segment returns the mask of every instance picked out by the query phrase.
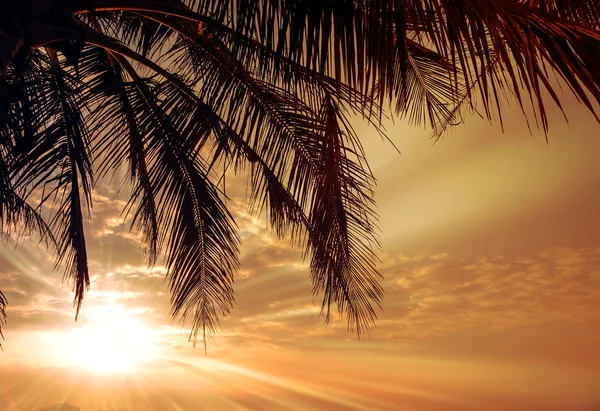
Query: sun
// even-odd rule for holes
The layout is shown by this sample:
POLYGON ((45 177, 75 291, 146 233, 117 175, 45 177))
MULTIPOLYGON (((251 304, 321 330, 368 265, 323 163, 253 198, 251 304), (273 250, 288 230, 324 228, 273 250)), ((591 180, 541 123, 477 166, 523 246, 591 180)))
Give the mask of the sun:
POLYGON ((92 309, 87 313, 88 321, 80 326, 76 324, 69 330, 53 333, 49 338, 54 361, 58 366, 74 367, 81 368, 96 373, 128 373, 135 372, 138 367, 144 363, 149 363, 157 360, 157 347, 158 335, 156 331, 146 326, 120 306, 109 306, 92 309))

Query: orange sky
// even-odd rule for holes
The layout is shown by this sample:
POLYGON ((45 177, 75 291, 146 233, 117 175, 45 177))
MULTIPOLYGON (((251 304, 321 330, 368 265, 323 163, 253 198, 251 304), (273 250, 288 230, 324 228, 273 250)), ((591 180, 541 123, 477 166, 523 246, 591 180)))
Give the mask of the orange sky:
MULTIPOLYGON (((359 341, 345 330, 343 319, 326 326, 318 317, 319 298, 312 298, 307 266, 301 259, 301 252, 270 236, 263 221, 248 216, 241 200, 232 201, 244 242, 241 273, 236 282, 237 302, 233 314, 222 323, 223 331, 208 343, 209 356, 188 344, 186 330, 168 318, 168 297, 161 265, 147 271, 136 239, 119 219, 123 198, 108 184, 100 186, 94 201, 94 219, 87 227, 92 283, 78 322, 74 325, 71 290, 51 268, 51 258, 29 240, 15 251, 9 246, 0 248, 0 286, 9 299, 9 319, 0 360, 0 410, 35 410, 64 401, 87 410, 300 410, 313 409, 457 411, 470 410, 555 410, 594 411, 600 409, 600 303, 600 160, 600 128, 585 110, 571 101, 568 126, 555 111, 547 145, 542 134, 530 135, 515 106, 506 108, 505 134, 472 115, 433 147, 427 131, 411 128, 399 121, 387 131, 403 153, 399 155, 366 127, 356 126, 367 147, 378 183, 377 193, 383 241, 381 272, 385 275, 385 305, 371 338, 359 341)), ((244 193, 243 181, 229 195, 244 193)))

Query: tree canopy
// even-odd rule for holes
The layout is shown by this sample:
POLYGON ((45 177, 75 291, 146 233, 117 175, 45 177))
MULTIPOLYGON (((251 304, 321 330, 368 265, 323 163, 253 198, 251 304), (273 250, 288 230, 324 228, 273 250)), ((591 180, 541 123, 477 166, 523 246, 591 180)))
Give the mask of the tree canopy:
MULTIPOLYGON (((359 138, 348 119, 358 114, 383 136, 382 118, 392 116, 431 128, 436 139, 450 126, 460 123, 463 109, 470 108, 502 122, 502 104, 516 101, 525 113, 532 108, 538 127, 548 132, 547 103, 562 105, 555 76, 595 115, 600 95, 600 0, 24 0, 5 3, 0 18, 0 223, 3 233, 36 230, 57 255, 57 263, 65 266, 65 277, 74 285, 77 314, 90 283, 84 224, 92 209, 92 191, 97 180, 127 164, 131 197, 124 212, 141 234, 149 265, 165 255, 173 316, 192 320, 192 338, 214 332, 232 306, 240 240, 234 219, 227 206, 225 172, 248 172, 250 210, 265 213, 275 233, 305 247, 315 294, 323 295, 322 313, 328 321, 333 308, 346 315, 349 328, 361 333, 373 326, 383 295, 376 266, 379 243, 373 191, 376 185, 359 138)), ((0 293, 0 326, 5 321, 6 298, 0 293)))

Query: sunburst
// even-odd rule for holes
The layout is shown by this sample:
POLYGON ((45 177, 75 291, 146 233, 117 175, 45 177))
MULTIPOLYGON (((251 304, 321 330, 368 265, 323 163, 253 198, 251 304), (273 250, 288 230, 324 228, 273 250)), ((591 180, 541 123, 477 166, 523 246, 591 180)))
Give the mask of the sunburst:
POLYGON ((56 365, 81 368, 96 373, 113 373, 134 372, 140 364, 156 361, 158 354, 157 344, 159 337, 158 331, 148 327, 129 313, 121 306, 107 306, 103 307, 89 307, 86 320, 81 325, 76 324, 68 330, 49 333, 47 337, 54 361, 56 365))

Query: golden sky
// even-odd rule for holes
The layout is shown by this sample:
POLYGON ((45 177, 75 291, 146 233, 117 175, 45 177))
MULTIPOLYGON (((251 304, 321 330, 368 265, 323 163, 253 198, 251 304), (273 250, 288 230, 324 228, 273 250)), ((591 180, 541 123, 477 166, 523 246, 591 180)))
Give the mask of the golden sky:
POLYGON ((222 322, 223 331, 208 343, 208 355, 187 343, 187 330, 168 317, 168 296, 162 266, 147 270, 136 238, 119 218, 125 198, 108 183, 99 186, 94 199, 94 217, 87 227, 92 285, 77 323, 73 322, 72 292, 59 271, 52 271, 52 259, 32 241, 26 241, 15 251, 13 246, 0 247, 0 286, 9 299, 9 320, 0 357, 0 410, 37 410, 63 401, 86 410, 395 410, 446 411, 493 410, 596 411, 600 408, 600 216, 600 128, 582 107, 571 101, 567 125, 558 111, 553 112, 548 145, 540 132, 531 136, 516 106, 505 108, 505 131, 472 115, 433 146, 428 131, 409 127, 401 121, 388 127, 389 135, 403 153, 399 155, 367 127, 357 123, 378 181, 377 197, 382 233, 381 269, 386 293, 377 328, 361 341, 346 331, 343 319, 326 326, 318 316, 319 298, 312 296, 307 264, 301 260, 301 251, 269 235, 265 221, 249 216, 239 195, 244 193, 243 179, 230 194, 244 242, 240 274, 236 281, 237 302, 233 314, 222 322))

